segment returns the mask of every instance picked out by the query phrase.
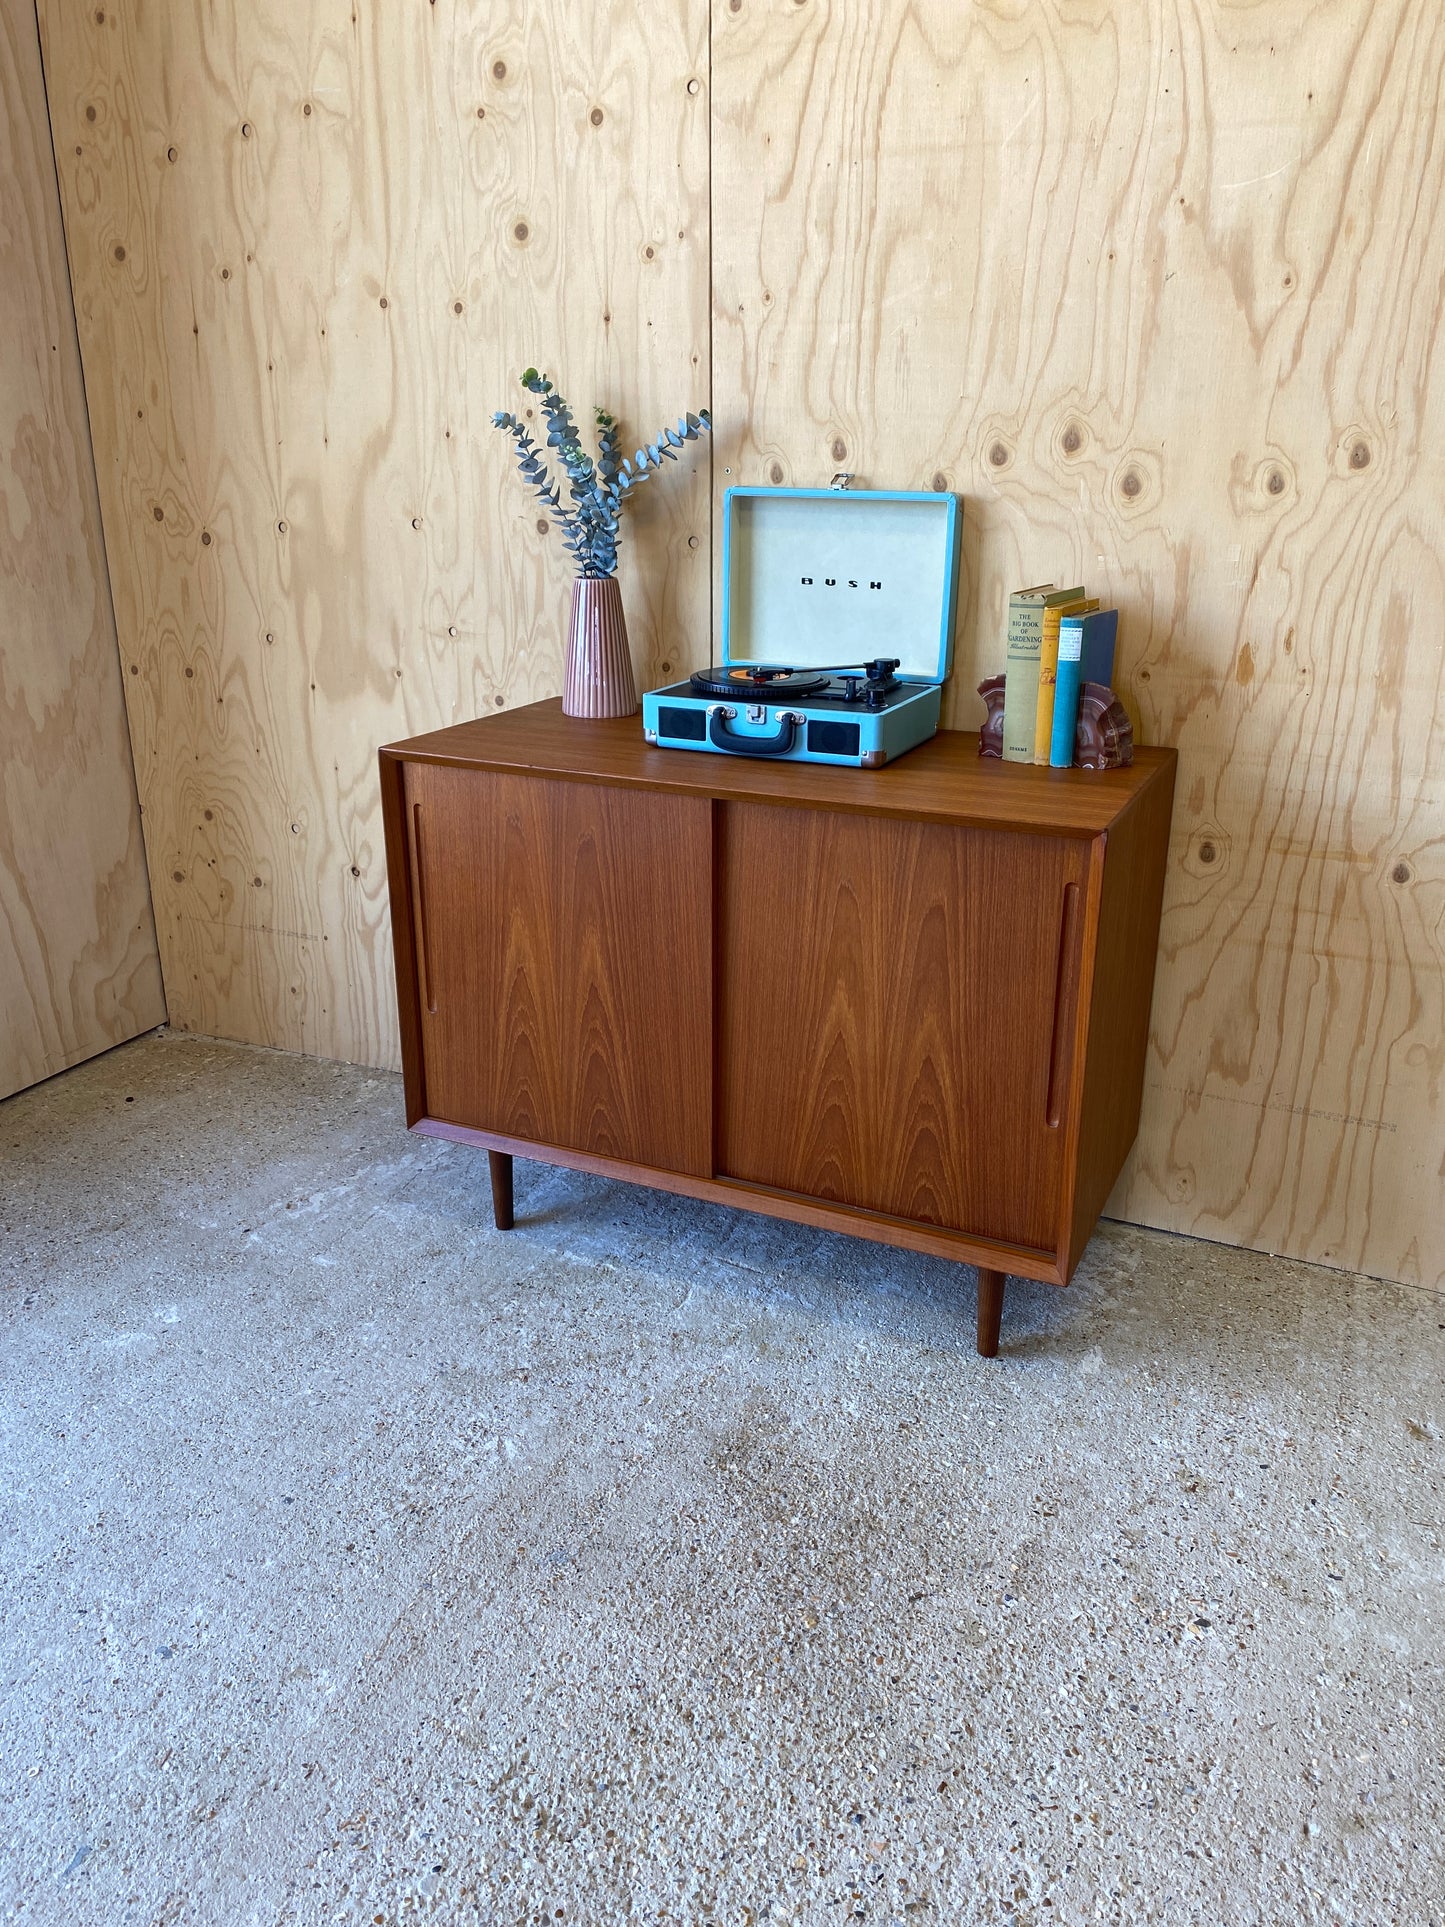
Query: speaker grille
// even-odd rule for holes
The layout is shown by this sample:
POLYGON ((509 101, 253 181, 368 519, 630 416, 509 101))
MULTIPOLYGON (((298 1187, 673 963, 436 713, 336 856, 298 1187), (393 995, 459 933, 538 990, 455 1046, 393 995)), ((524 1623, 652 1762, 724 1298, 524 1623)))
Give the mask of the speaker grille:
POLYGON ((658 711, 658 730, 659 736, 677 740, 702 741, 706 739, 706 716, 704 711, 672 705, 660 705, 658 711))
POLYGON ((809 751, 822 754, 853 756, 859 754, 860 728, 857 723, 810 720, 807 727, 807 746, 809 751))

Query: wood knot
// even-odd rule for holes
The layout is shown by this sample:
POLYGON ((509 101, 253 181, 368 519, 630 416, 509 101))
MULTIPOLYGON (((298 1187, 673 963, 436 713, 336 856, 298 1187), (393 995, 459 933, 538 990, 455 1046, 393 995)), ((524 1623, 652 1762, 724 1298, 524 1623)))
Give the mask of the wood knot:
POLYGON ((308 102, 303 103, 303 116, 310 117, 313 111, 312 103, 308 102))
POLYGON ((1200 861, 1206 864, 1212 864, 1218 855, 1216 845, 1211 841, 1206 839, 1199 847, 1199 855, 1200 861))
POLYGON ((847 446, 842 437, 836 437, 831 446, 831 454, 833 459, 840 463, 847 459, 847 446))
POLYGON ((126 250, 123 244, 116 244, 114 251, 114 257, 117 262, 123 262, 126 257, 126 250))
POLYGON ((599 127, 603 124, 605 116, 603 110, 598 106, 594 106, 591 111, 589 116, 590 122, 593 127, 599 127))
POLYGON ((1141 479, 1135 470, 1131 469, 1124 474, 1121 484, 1122 493, 1131 500, 1139 495, 1143 485, 1141 479))
POLYGON ((1269 493, 1276 496, 1283 492, 1286 486, 1284 474, 1277 468, 1271 470, 1268 476, 1266 485, 1269 493))
POLYGON ((158 524, 164 520, 164 512, 161 506, 157 504, 153 508, 153 517, 158 524))
POLYGON ((1008 462, 1008 448, 1000 441, 995 441, 991 446, 988 452, 988 460, 994 467, 1002 467, 1008 462))
POLYGON ((1064 452, 1070 455, 1076 454, 1082 446, 1082 436, 1081 432, 1076 424, 1070 422, 1064 431, 1061 444, 1064 452))
POLYGON ((1350 451, 1349 460, 1351 468, 1361 471, 1369 465, 1371 458, 1369 447, 1364 441, 1360 440, 1355 442, 1350 451))
POLYGON ((1410 882, 1412 873, 1407 863, 1401 861, 1396 864, 1391 873, 1393 881, 1398 884, 1404 884, 1410 882))
POLYGON ((174 164, 179 158, 178 148, 174 145, 170 145, 167 149, 167 158, 170 163, 174 164))
POLYGON ((212 542, 212 536, 210 530, 204 530, 201 535, 201 542, 203 546, 210 546, 212 542))
POLYGON ((536 529, 539 534, 544 535, 548 532, 549 525, 546 519, 538 518, 536 525, 536 529))
POLYGON ((383 295, 379 299, 379 307, 384 310, 388 308, 389 304, 388 297, 383 295))
POLYGON ((174 882, 182 884, 185 880, 184 873, 178 869, 172 872, 174 882))
POLYGON ((493 78, 500 82, 505 80, 507 73, 507 69, 505 61, 499 58, 493 63, 492 72, 493 78))
POLYGON ((943 493, 948 491, 949 484, 947 476, 941 471, 935 471, 931 479, 931 489, 937 493, 943 493))
POLYGON ((520 244, 525 244, 529 237, 529 229, 526 221, 518 221, 514 227, 514 238, 520 244))
POLYGON ((784 472, 780 463, 775 461, 770 465, 769 478, 772 484, 781 485, 784 479, 784 472))
POLYGON ((97 118, 97 108, 92 104, 88 104, 85 109, 85 117, 88 122, 94 123, 97 118))
POLYGON ((459 299, 453 302, 453 313, 460 316, 463 312, 463 304, 459 299))

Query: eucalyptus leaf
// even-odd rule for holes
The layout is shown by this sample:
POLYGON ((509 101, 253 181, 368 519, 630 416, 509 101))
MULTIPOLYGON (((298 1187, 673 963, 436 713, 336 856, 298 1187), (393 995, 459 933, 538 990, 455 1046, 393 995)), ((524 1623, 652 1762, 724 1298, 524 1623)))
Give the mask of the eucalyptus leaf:
POLYGON ((522 387, 540 398, 546 445, 566 476, 572 506, 564 507, 561 487, 547 467, 542 449, 525 423, 509 411, 495 411, 492 424, 512 436, 520 476, 560 529, 564 545, 583 577, 608 578, 616 572, 622 510, 635 488, 668 461, 676 461, 678 448, 712 426, 708 410, 680 417, 675 428, 665 427, 655 441, 638 448, 631 459, 622 456, 620 423, 607 409, 596 405, 592 411, 597 430, 596 459, 583 446, 572 411, 548 376, 530 367, 521 376, 522 387))

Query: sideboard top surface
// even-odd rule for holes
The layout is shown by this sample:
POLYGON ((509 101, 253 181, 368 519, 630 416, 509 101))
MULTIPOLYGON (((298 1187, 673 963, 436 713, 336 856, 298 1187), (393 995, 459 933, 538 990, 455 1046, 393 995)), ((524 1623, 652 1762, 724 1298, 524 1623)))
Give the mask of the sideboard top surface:
POLYGON ((1054 769, 979 758, 976 732, 945 731, 879 771, 661 749, 645 743, 639 717, 588 721, 564 717, 559 697, 387 745, 384 758, 611 784, 668 793, 897 816, 951 823, 1090 837, 1107 830, 1124 814, 1139 793, 1175 763, 1173 749, 1137 747, 1132 768, 1102 772, 1054 769))

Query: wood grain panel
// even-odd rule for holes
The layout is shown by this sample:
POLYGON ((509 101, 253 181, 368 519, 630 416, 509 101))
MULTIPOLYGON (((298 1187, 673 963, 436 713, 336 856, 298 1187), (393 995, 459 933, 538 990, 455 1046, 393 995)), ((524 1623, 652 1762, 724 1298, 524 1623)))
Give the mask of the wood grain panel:
POLYGON ((706 800, 629 795, 616 789, 414 765, 405 770, 406 826, 427 1114, 440 1120, 632 1163, 711 1176, 712 809, 706 800))
POLYGON ((980 832, 825 812, 728 803, 719 844, 719 1173, 727 1176, 1033 1248, 1051 1251, 1059 1241, 1065 1132, 1049 1121, 1051 1088, 1068 1089, 1082 923, 1075 913, 1065 926, 1066 889, 1077 893, 1087 877, 1088 844, 1000 831, 980 832))
POLYGON ((165 1012, 124 707, 34 11, 28 0, 0 0, 0 610, 0 1098, 165 1020, 165 1012))
POLYGON ((1141 792, 1162 778, 1171 783, 1176 754, 1168 749, 1140 749, 1131 767, 1106 772, 1062 771, 979 758, 976 732, 946 731, 879 770, 683 752, 647 745, 635 718, 580 721, 564 717, 558 699, 549 699, 500 716, 475 720, 388 747, 383 755, 448 765, 555 774, 649 789, 981 826, 1000 826, 1089 838, 1111 827, 1141 792))
POLYGON ((963 595, 946 722, 976 722, 975 683, 1002 665, 1006 594, 1020 582, 1078 580, 1121 608, 1121 675, 1145 740, 1178 744, 1181 761, 1140 1144, 1110 1208, 1142 1221, 1441 1286, 1445 1276, 1445 735, 1439 726, 1445 674, 1445 360, 1438 301, 1445 270, 1445 13, 1435 0, 1281 0, 1245 7, 1190 0, 1059 7, 1050 0, 859 0, 845 7, 772 0, 713 0, 714 371, 720 481, 817 483, 842 466, 876 487, 954 487, 966 496, 963 595))
MULTIPOLYGON (((640 438, 669 412, 708 400, 706 0, 616 0, 583 8, 552 0, 355 7, 350 0, 80 7, 42 0, 41 15, 130 714, 173 1020, 177 1026, 381 1064, 397 1060, 375 751, 379 742, 559 690, 568 576, 556 533, 543 533, 489 415, 522 399, 516 373, 533 360, 549 367, 580 408, 606 399, 640 438)), ((640 671, 655 682, 706 644, 709 574, 706 449, 642 499, 625 541, 622 585, 640 671)))

